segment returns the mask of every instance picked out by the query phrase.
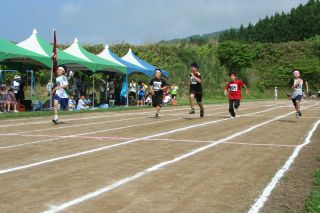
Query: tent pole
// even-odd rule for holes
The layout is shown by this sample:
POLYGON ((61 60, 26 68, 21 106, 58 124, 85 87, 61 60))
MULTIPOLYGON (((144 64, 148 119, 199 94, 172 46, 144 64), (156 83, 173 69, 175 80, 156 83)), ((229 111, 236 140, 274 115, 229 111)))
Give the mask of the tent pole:
POLYGON ((33 72, 34 71, 30 70, 31 75, 30 78, 30 99, 32 100, 33 85, 33 72))
POLYGON ((53 85, 53 66, 54 68, 53 64, 52 62, 52 64, 50 76, 50 112, 52 109, 52 95, 53 97, 52 91, 53 87, 52 89, 53 85))
POLYGON ((93 72, 93 110, 95 107, 95 75, 93 72))
POLYGON ((127 89, 126 94, 126 104, 127 108, 129 105, 128 100, 129 102, 128 93, 128 82, 129 84, 128 79, 128 73, 126 76, 127 89))

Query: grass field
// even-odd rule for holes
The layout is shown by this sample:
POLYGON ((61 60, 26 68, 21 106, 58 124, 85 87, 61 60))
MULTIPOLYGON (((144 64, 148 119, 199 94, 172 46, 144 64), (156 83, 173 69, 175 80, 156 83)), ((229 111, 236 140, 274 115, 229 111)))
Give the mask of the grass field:
POLYGON ((319 169, 315 172, 314 177, 314 186, 306 202, 306 212, 320 212, 320 169, 319 169))
POLYGON ((303 101, 303 118, 296 119, 290 102, 285 100, 269 101, 243 102, 236 119, 229 119, 226 103, 214 104, 206 104, 206 116, 202 119, 197 115, 188 115, 189 106, 180 106, 164 108, 158 121, 153 118, 154 110, 146 108, 129 111, 115 111, 65 114, 61 116, 62 125, 54 126, 48 117, 35 117, 10 119, 0 123, 0 212, 163 212, 284 212, 280 204, 274 201, 275 196, 282 185, 281 181, 286 179, 286 173, 293 171, 304 161, 304 156, 311 156, 311 152, 318 152, 320 137, 320 103, 316 101, 303 101))

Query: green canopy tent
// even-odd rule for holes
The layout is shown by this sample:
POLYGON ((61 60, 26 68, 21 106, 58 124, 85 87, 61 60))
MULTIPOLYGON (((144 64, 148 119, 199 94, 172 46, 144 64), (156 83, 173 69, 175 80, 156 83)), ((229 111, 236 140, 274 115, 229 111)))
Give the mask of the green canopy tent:
POLYGON ((86 50, 80 45, 79 44, 78 39, 76 38, 71 46, 63 51, 71 55, 86 61, 93 63, 91 71, 95 72, 98 71, 111 71, 123 74, 127 74, 127 67, 109 60, 104 59, 91 53, 86 50))
POLYGON ((0 62, 4 64, 19 63, 36 65, 40 67, 50 67, 50 66, 47 62, 47 57, 34 52, 32 52, 20 47, 13 43, 3 39, 0 39, 0 62))
MULTIPOLYGON (((94 67, 90 70, 93 71, 93 88, 94 90, 93 95, 95 92, 95 80, 94 76, 96 72, 101 71, 109 71, 119 73, 123 75, 127 75, 127 68, 125 65, 116 63, 112 61, 104 59, 87 51, 80 45, 79 44, 78 39, 76 38, 71 46, 64 50, 64 52, 69 53, 69 54, 82 59, 89 62, 89 61, 92 62, 94 67)), ((95 97, 93 97, 93 103, 94 105, 94 101, 95 97)))
MULTIPOLYGON (((31 36, 25 40, 17 44, 17 46, 41 55, 47 58, 41 62, 47 66, 47 67, 51 67, 52 65, 52 60, 51 58, 53 46, 52 45, 48 43, 38 35, 36 29, 34 29, 31 36)), ((93 65, 92 62, 83 60, 83 59, 73 56, 57 48, 58 64, 60 65, 64 64, 68 69, 70 69, 78 71, 82 71, 86 70, 91 69, 93 65)))

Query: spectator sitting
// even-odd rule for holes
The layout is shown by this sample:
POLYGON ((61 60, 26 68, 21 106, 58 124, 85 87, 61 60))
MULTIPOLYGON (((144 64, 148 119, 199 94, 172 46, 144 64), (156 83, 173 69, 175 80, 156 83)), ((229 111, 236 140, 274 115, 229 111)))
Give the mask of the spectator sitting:
POLYGON ((15 113, 20 112, 17 109, 17 102, 15 96, 13 92, 13 89, 12 88, 8 90, 6 97, 6 105, 5 109, 7 106, 7 112, 10 112, 11 109, 13 109, 15 113))
POLYGON ((172 101, 171 95, 168 93, 167 93, 164 98, 163 101, 164 104, 171 104, 171 99, 172 101))
POLYGON ((146 100, 145 101, 145 105, 150 106, 152 103, 152 95, 149 93, 147 96, 146 100))
POLYGON ((88 94, 86 94, 84 101, 84 102, 86 105, 87 106, 91 106, 92 104, 92 102, 88 94))
POLYGON ((75 98, 73 94, 71 94, 69 98, 68 104, 69 110, 69 111, 73 111, 76 110, 76 102, 75 98))
POLYGON ((78 101, 77 110, 84 110, 89 108, 90 107, 86 105, 84 101, 85 99, 85 97, 84 96, 80 96, 80 99, 78 101))

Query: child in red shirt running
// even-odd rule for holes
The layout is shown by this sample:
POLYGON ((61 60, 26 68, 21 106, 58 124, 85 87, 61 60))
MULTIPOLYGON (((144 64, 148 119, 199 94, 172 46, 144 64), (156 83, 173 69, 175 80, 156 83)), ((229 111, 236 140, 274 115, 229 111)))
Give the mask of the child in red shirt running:
POLYGON ((231 118, 235 118, 235 113, 234 109, 238 110, 238 109, 240 105, 240 101, 242 98, 241 88, 245 87, 247 95, 249 95, 249 91, 246 86, 244 82, 242 80, 238 80, 237 77, 236 73, 230 73, 230 75, 231 81, 227 83, 227 84, 224 91, 226 97, 228 94, 228 90, 229 92, 229 111, 231 115, 231 118))

